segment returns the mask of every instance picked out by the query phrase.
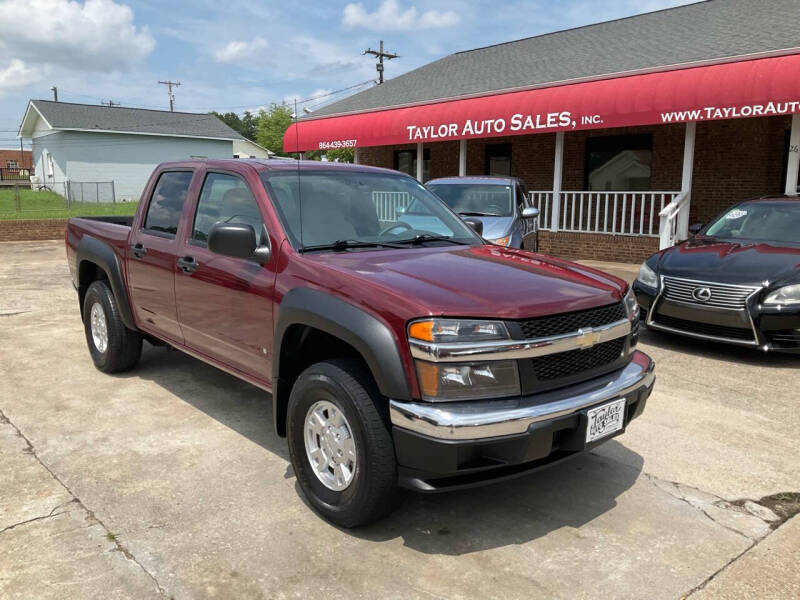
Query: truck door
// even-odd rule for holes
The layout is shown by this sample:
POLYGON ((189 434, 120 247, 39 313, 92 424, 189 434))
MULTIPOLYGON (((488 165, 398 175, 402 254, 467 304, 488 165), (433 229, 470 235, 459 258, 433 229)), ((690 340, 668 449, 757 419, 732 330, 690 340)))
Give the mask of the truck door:
POLYGON ((261 208, 245 179, 237 173, 209 170, 205 175, 202 187, 181 246, 179 257, 181 267, 176 276, 175 285, 178 314, 186 345, 190 348, 268 384, 271 380, 271 365, 273 318, 273 292, 275 277, 276 251, 266 266, 252 260, 228 257, 213 253, 206 247, 211 226, 218 222, 250 224, 254 229, 261 245, 268 245, 270 241, 261 208))
POLYGON ((194 170, 170 170, 160 173, 150 197, 143 200, 148 203, 136 224, 132 228, 128 258, 128 274, 131 302, 138 324, 142 329, 159 337, 179 343, 184 342, 177 316, 174 285, 178 243, 177 236, 181 215, 194 173, 194 170))

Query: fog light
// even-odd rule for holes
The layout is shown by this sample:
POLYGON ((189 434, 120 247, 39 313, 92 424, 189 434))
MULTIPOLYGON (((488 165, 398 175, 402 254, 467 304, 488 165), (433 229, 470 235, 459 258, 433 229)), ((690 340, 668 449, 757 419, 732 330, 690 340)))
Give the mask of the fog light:
POLYGON ((516 361, 497 361, 481 363, 433 363, 417 360, 416 367, 423 399, 432 401, 465 400, 484 398, 497 398, 520 394, 520 385, 516 361))

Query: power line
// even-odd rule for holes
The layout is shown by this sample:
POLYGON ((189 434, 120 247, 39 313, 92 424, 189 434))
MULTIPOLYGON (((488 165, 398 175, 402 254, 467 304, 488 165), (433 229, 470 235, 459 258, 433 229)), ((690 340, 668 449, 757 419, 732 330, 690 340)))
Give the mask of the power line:
POLYGON ((182 84, 179 82, 174 82, 170 80, 164 81, 159 80, 158 83, 168 86, 168 93, 170 108, 170 112, 174 112, 174 95, 172 90, 173 86, 177 87, 182 84))
POLYGON ((384 81, 384 65, 383 63, 384 59, 389 60, 394 59, 399 57, 399 55, 394 53, 384 52, 384 44, 383 40, 380 40, 379 51, 376 51, 369 48, 363 52, 363 55, 370 54, 376 56, 379 62, 375 65, 379 75, 378 85, 382 84, 384 81))

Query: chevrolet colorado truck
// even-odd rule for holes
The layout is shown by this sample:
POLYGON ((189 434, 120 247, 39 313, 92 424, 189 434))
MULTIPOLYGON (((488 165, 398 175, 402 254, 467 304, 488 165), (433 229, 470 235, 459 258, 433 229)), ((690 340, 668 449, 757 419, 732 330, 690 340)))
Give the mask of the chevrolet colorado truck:
POLYGON ((232 159, 165 163, 154 169, 133 218, 70 218, 66 231, 67 255, 92 360, 98 369, 109 374, 135 367, 144 342, 174 347, 271 393, 274 427, 287 441, 298 483, 313 507, 331 522, 350 528, 375 520, 390 511, 398 486, 424 492, 451 490, 508 478, 547 466, 592 448, 621 433, 643 411, 654 382, 654 363, 636 348, 639 310, 633 293, 623 280, 577 264, 488 243, 427 189, 411 177, 386 169, 318 162, 232 159), (428 213, 433 227, 421 230, 402 218, 409 203, 428 213))

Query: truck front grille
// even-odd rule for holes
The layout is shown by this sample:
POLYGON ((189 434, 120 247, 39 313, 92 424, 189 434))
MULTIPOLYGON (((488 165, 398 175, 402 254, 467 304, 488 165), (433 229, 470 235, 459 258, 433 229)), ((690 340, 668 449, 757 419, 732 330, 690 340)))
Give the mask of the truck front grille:
POLYGON ((565 352, 538 357, 531 359, 537 379, 541 381, 547 381, 569 377, 585 371, 590 371, 610 364, 621 358, 625 345, 625 336, 607 342, 601 343, 587 349, 572 350, 565 352))
POLYGON ((623 303, 617 303, 598 308, 572 312, 551 316, 536 318, 518 322, 523 338, 528 339, 547 337, 575 332, 581 328, 596 327, 622 320, 627 317, 623 303))

